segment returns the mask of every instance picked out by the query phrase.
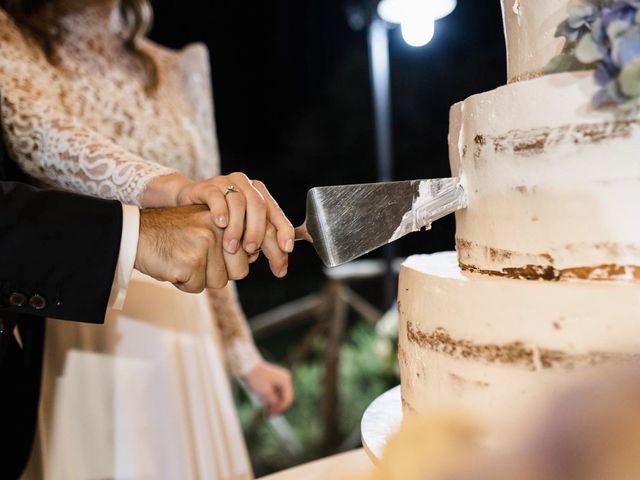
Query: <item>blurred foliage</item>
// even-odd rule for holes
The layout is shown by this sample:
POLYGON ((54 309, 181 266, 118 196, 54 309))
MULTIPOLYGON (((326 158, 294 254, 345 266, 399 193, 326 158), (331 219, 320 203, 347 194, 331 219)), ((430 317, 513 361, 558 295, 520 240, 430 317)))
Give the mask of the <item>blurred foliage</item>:
MULTIPOLYGON (((293 372, 296 391, 296 402, 285 417, 302 447, 302 454, 296 458, 289 453, 268 422, 255 423, 255 411, 246 395, 240 392, 236 395, 238 408, 255 472, 259 476, 319 458, 323 455, 322 451, 323 427, 322 423, 323 385, 323 365, 324 337, 318 336, 309 357, 302 363, 295 367, 293 372)), ((376 397, 399 383, 397 360, 397 340, 395 335, 390 335, 363 322, 353 322, 347 330, 341 353, 339 380, 339 415, 338 421, 340 440, 332 449, 338 452, 343 443, 348 449, 358 445, 360 420, 367 407, 376 397)), ((283 353, 279 347, 274 353, 270 349, 270 341, 259 346, 268 358, 277 360, 283 353)))

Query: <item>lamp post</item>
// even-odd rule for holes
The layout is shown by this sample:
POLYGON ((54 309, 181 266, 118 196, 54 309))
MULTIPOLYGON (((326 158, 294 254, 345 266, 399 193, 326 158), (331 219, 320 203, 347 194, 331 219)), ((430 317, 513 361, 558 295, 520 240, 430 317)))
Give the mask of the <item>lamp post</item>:
MULTIPOLYGON (((413 47, 421 47, 429 43, 435 34, 435 21, 448 15, 456 8, 457 0, 377 0, 350 9, 349 20, 353 28, 364 27, 368 18, 368 46, 370 79, 374 117, 376 160, 378 172, 378 181, 384 182, 393 180, 393 165, 390 78, 389 43, 388 31, 395 26, 400 26, 402 36, 406 43, 413 47)), ((396 282, 393 261, 395 257, 395 248, 392 244, 384 247, 384 256, 386 264, 386 273, 384 283, 385 302, 387 307, 392 303, 396 295, 396 282)))
MULTIPOLYGON (((370 79, 373 105, 376 159, 378 175, 377 180, 381 182, 392 181, 393 173, 392 131, 391 113, 390 72, 387 22, 375 15, 368 26, 368 44, 370 79)), ((384 309, 389 308, 393 302, 396 295, 396 277, 393 267, 393 262, 396 256, 396 247, 393 243, 383 247, 383 252, 385 264, 385 273, 383 279, 384 309)))

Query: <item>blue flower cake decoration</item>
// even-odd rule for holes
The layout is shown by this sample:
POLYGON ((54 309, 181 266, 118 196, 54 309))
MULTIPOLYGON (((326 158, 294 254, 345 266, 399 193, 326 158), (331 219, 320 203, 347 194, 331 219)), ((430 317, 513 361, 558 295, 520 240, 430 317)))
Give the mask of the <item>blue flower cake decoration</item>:
POLYGON ((551 60, 545 69, 547 73, 554 73, 579 70, 595 69, 595 80, 600 87, 591 101, 596 108, 615 105, 624 110, 637 109, 640 105, 640 0, 588 0, 572 9, 567 19, 558 26, 555 37, 564 37, 566 42, 562 52, 551 60))

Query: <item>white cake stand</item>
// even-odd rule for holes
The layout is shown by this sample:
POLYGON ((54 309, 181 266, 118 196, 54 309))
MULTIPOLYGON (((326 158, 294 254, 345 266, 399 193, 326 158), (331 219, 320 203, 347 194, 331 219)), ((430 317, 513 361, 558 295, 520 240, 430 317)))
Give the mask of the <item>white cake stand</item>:
POLYGON ((389 437, 398 431, 403 418, 400 385, 389 390, 374 400, 369 406, 362 417, 361 424, 361 433, 363 448, 371 460, 374 464, 378 463, 382 458, 383 452, 389 437))

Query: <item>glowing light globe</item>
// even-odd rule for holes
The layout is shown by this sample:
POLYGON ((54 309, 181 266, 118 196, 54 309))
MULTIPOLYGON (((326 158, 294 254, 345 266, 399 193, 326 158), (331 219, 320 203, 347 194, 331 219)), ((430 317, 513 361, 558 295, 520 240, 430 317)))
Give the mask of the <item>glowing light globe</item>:
POLYGON ((433 20, 429 21, 426 19, 419 18, 414 20, 406 20, 401 23, 401 33, 403 38, 407 44, 413 47, 420 47, 425 45, 430 42, 434 35, 435 31, 435 23, 433 20))
POLYGON ((377 8, 378 15, 386 22, 400 25, 403 38, 407 44, 416 47, 424 46, 433 38, 435 27, 435 21, 448 15, 454 10, 457 4, 457 0, 381 0, 377 8))

